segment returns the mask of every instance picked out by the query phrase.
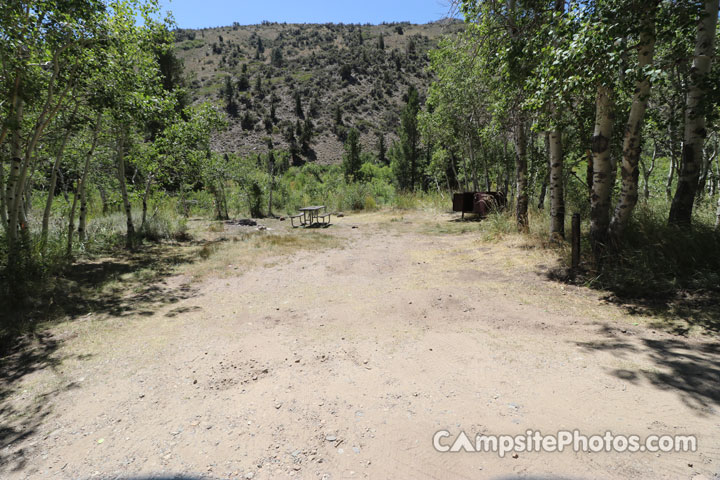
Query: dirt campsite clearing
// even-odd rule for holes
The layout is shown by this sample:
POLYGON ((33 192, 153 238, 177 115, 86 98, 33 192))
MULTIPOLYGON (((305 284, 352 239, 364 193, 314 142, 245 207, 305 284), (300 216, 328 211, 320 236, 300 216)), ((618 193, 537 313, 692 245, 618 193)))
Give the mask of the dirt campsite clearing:
POLYGON ((3 358, 0 467, 1 478, 146 478, 335 479, 358 478, 438 479, 518 478, 587 479, 711 479, 720 476, 720 351, 715 337, 696 329, 683 336, 673 334, 663 321, 602 300, 602 292, 550 280, 546 273, 557 265, 556 252, 535 248, 520 236, 486 242, 474 222, 458 223, 450 214, 389 211, 335 218, 330 229, 289 229, 289 222, 267 221, 268 231, 232 226, 214 227, 215 242, 201 246, 199 256, 136 288, 125 273, 113 282, 113 307, 75 314, 41 332, 11 356, 3 358), (532 429, 546 434, 576 429, 583 434, 692 435, 698 440, 695 452, 522 452, 500 458, 496 453, 440 452, 433 447, 433 434, 446 429, 445 445, 460 433, 521 435, 532 429))

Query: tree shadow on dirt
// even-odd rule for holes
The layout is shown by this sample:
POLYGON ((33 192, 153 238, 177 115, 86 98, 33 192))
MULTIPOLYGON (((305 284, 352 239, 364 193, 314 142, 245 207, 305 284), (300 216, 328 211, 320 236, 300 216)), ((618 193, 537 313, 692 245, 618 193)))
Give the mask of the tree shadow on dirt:
POLYGON ((720 331, 720 293, 714 292, 700 292, 678 291, 670 298, 626 298, 615 296, 603 297, 606 301, 617 304, 629 314, 655 317, 659 319, 652 324, 653 327, 665 330, 680 336, 687 336, 692 327, 701 327, 706 335, 717 335, 720 331))
MULTIPOLYGON (((621 284, 602 283, 590 272, 582 272, 578 275, 572 275, 566 266, 538 273, 544 274, 549 280, 576 285, 585 285, 602 293, 599 299, 623 309, 630 316, 652 317, 656 319, 649 326, 680 336, 687 336, 692 328, 700 328, 705 335, 714 336, 720 333, 720 292, 706 288, 692 289, 681 288, 640 293, 621 284)), ((644 286, 651 287, 649 282, 644 286)))
POLYGON ((577 345, 588 351, 610 351, 619 358, 645 358, 653 364, 653 368, 645 369, 618 369, 608 372, 613 376, 633 384, 647 382, 659 389, 676 393, 680 396, 683 403, 700 415, 714 415, 720 405, 720 344, 713 342, 692 342, 679 338, 667 339, 639 338, 640 342, 629 341, 628 335, 633 335, 629 331, 618 330, 606 325, 600 331, 607 339, 595 342, 578 342, 577 345))
POLYGON ((197 261, 197 254, 184 251, 157 251, 153 250, 128 254, 117 258, 107 259, 97 262, 77 264, 70 268, 65 277, 66 283, 52 293, 51 298, 60 314, 79 316, 89 313, 110 315, 114 317, 120 317, 133 314, 152 315, 154 310, 165 304, 173 303, 192 297, 196 291, 189 283, 173 288, 167 286, 165 279, 173 275, 176 267, 197 261))
MULTIPOLYGON (((59 354, 65 339, 61 334, 38 328, 39 325, 59 319, 74 321, 86 319, 93 315, 115 318, 133 315, 153 315, 159 308, 195 296, 198 290, 189 282, 169 286, 167 279, 174 274, 177 266, 194 262, 210 255, 218 240, 208 247, 210 242, 190 242, 180 245, 153 245, 134 251, 120 251, 110 257, 80 261, 72 265, 17 308, 7 308, 8 302, 3 302, 3 310, 0 314, 0 470, 21 470, 30 452, 23 441, 34 435, 50 413, 54 397, 78 386, 72 383, 40 394, 16 395, 23 387, 23 380, 36 372, 55 368, 69 357, 59 354)), ((82 353, 72 358, 84 359, 82 353)), ((175 309, 178 315, 183 309, 175 309)))
POLYGON ((36 289, 33 294, 0 313, 0 355, 15 344, 14 338, 36 330, 37 325, 60 318, 77 319, 90 314, 120 317, 131 315, 151 316, 164 305, 175 303, 196 295, 197 289, 189 282, 173 286, 168 285, 167 279, 174 275, 177 267, 208 258, 224 239, 211 242, 188 242, 177 245, 150 245, 134 251, 116 251, 110 256, 80 261, 68 266, 65 270, 36 289))
POLYGON ((720 331, 720 235, 712 225, 695 221, 692 229, 669 225, 666 220, 665 212, 655 212, 646 208, 640 208, 631 219, 620 245, 610 247, 597 259, 593 258, 589 237, 583 236, 581 249, 584 254, 581 265, 584 269, 571 276, 569 268, 570 257, 564 258, 566 264, 547 274, 550 279, 584 285, 601 292, 604 300, 619 306, 631 315, 650 316, 660 319, 653 327, 684 336, 694 327, 702 329, 708 335, 717 335, 720 331))
MULTIPOLYGON (((117 251, 106 257, 82 260, 69 266, 58 276, 35 290, 35 295, 14 303, 14 308, 7 307, 11 302, 0 299, 3 308, 0 312, 0 471, 21 471, 31 453, 25 440, 34 435, 51 412, 54 397, 78 386, 73 382, 40 394, 17 394, 24 386, 23 380, 42 370, 53 369, 68 359, 68 354, 83 361, 86 355, 60 353, 65 339, 63 334, 37 327, 58 320, 81 321, 92 316, 115 318, 136 315, 152 316, 162 307, 197 295, 197 288, 190 282, 167 282, 168 278, 176 274, 176 267, 208 258, 226 238, 212 240, 169 245, 163 244, 148 245, 133 251, 117 251)), ((178 306, 165 315, 170 318, 187 310, 178 306)))
POLYGON ((15 449, 11 448, 33 435, 51 411, 49 406, 53 397, 78 386, 72 382, 33 398, 31 402, 23 405, 24 397, 14 402, 10 402, 9 397, 16 392, 22 379, 40 370, 56 368, 62 361, 58 354, 58 349, 62 341, 48 333, 36 333, 16 338, 14 346, 0 358, 0 437, 0 470, 21 470, 26 464, 26 452, 24 448, 15 449))

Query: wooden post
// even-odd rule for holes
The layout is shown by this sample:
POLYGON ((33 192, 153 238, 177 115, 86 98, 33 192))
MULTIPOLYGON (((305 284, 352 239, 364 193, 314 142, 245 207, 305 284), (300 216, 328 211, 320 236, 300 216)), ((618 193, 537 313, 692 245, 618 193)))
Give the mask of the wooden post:
POLYGON ((580 236, 581 232, 580 225, 580 213, 575 213, 572 217, 572 260, 571 264, 573 272, 577 271, 579 267, 580 261, 580 236))

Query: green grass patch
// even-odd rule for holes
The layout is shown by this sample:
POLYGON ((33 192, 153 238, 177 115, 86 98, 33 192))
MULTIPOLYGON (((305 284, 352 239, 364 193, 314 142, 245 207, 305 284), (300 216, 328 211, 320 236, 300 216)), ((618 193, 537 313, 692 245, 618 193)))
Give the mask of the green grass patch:
POLYGON ((176 48, 180 50, 184 50, 185 51, 203 47, 205 45, 205 41, 200 38, 196 38, 192 40, 187 40, 176 44, 176 48))
POLYGON ((296 72, 292 74, 292 76, 295 80, 301 83, 305 83, 311 81, 313 78, 313 72, 296 72))

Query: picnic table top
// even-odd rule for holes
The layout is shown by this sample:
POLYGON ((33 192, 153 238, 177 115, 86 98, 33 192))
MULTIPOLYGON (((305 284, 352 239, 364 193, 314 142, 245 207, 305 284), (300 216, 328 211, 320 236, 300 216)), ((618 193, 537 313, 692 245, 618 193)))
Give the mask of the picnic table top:
POLYGON ((324 204, 323 206, 311 206, 303 207, 298 210, 302 211, 314 211, 319 210, 325 208, 324 204))

